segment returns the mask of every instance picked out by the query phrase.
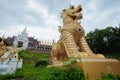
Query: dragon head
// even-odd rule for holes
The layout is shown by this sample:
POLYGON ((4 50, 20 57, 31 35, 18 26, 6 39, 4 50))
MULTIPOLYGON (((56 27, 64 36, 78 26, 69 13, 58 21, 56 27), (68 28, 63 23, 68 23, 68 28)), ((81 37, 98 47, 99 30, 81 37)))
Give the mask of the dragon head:
POLYGON ((64 9, 62 12, 61 16, 63 19, 67 19, 65 18, 68 17, 72 19, 73 20, 77 20, 82 19, 82 15, 81 10, 82 12, 82 7, 83 6, 79 5, 75 8, 73 5, 69 5, 71 6, 67 9, 64 9))

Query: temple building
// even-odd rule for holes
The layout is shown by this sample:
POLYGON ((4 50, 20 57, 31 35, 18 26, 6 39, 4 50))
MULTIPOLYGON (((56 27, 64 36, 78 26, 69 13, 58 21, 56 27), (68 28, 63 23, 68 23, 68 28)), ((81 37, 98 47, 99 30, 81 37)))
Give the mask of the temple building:
POLYGON ((26 27, 18 36, 9 37, 5 39, 5 41, 6 45, 10 46, 13 45, 16 47, 14 48, 21 47, 25 50, 36 52, 43 53, 50 53, 52 46, 53 43, 55 43, 54 39, 53 41, 47 41, 41 40, 39 41, 33 37, 28 37, 28 33, 27 35, 26 27))
MULTIPOLYGON (((50 53, 52 46, 51 42, 42 41, 42 44, 41 41, 39 41, 38 44, 34 45, 29 44, 28 48, 27 49, 28 51, 32 51, 42 53, 50 53)), ((35 43, 34 42, 34 44, 35 44, 35 43)))

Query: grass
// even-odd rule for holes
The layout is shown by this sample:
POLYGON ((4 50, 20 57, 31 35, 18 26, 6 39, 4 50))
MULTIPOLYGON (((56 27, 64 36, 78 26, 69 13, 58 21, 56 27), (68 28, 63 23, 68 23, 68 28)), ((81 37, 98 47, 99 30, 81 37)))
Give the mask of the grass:
POLYGON ((49 54, 42 54, 34 52, 22 51, 19 54, 19 58, 20 56, 23 60, 23 65, 22 69, 18 69, 14 74, 10 75, 11 74, 4 75, 0 75, 0 80, 18 79, 23 80, 55 80, 53 79, 58 80, 69 80, 67 79, 74 80, 78 79, 80 80, 84 80, 85 77, 82 71, 83 70, 79 70, 69 67, 66 69, 56 68, 54 67, 46 68, 47 65, 49 65, 50 57, 49 59, 49 54))
POLYGON ((40 73, 45 67, 46 66, 41 66, 35 67, 36 63, 40 61, 47 61, 45 62, 49 63, 49 55, 48 54, 44 54, 40 53, 42 54, 39 53, 26 51, 22 51, 19 53, 19 57, 23 59, 23 65, 22 69, 19 69, 16 71, 17 72, 11 75, 10 74, 4 75, 0 75, 0 80, 7 80, 5 79, 15 78, 22 77, 26 80, 35 80, 39 79, 39 78, 41 74, 40 73))
MULTIPOLYGON (((49 65, 50 57, 49 59, 49 54, 44 54, 40 53, 42 54, 39 53, 26 51, 22 51, 19 53, 19 57, 23 59, 23 65, 22 69, 18 69, 14 74, 10 75, 11 74, 4 75, 0 75, 0 80, 18 79, 21 80, 85 80, 85 77, 82 71, 83 70, 72 69, 74 68, 68 67, 68 69, 67 70, 55 68, 56 67, 46 68, 47 65, 49 65)), ((111 58, 118 58, 116 59, 120 60, 120 54, 110 54, 108 55, 109 54, 105 55, 106 57, 111 58)), ((103 77, 105 78, 107 77, 103 77)), ((106 79, 102 79, 104 80, 106 79)))
POLYGON ((101 77, 102 80, 120 80, 120 76, 116 75, 112 74, 114 73, 109 73, 107 74, 103 74, 101 77))

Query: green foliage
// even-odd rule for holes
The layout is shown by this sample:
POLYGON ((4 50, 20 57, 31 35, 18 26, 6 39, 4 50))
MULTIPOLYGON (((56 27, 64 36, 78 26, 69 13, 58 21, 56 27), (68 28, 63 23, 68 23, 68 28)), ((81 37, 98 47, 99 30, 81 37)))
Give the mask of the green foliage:
POLYGON ((40 74, 45 67, 37 65, 39 66, 37 67, 35 67, 36 63, 40 61, 43 61, 49 63, 49 55, 47 54, 38 53, 26 51, 22 50, 24 51, 21 51, 19 54, 19 58, 20 56, 23 60, 23 65, 22 69, 17 70, 15 73, 10 75, 11 74, 4 75, 0 75, 0 80, 5 80, 17 78, 23 78, 25 80, 38 80, 40 76, 40 74))
POLYGON ((120 80, 120 76, 117 76, 111 73, 107 74, 103 74, 101 78, 103 79, 101 80, 120 80))
POLYGON ((19 54, 20 57, 25 58, 34 58, 32 59, 38 58, 36 59, 43 58, 41 59, 45 58, 49 58, 49 55, 44 53, 31 52, 23 50, 23 52, 22 50, 19 54))
POLYGON ((35 67, 42 66, 40 67, 44 66, 45 67, 50 63, 46 60, 41 60, 37 62, 36 61, 35 67))
POLYGON ((68 67, 65 69, 61 68, 63 69, 59 68, 51 67, 53 68, 49 68, 44 72, 43 73, 47 73, 41 78, 44 80, 85 80, 86 79, 84 75, 82 70, 77 69, 68 67), (46 71, 47 71, 48 72, 46 72, 46 71), (46 76, 47 76, 47 77, 46 78, 46 76))
MULTIPOLYGON (((18 79, 19 80, 86 80, 88 79, 84 76, 83 71, 78 69, 74 68, 74 65, 73 67, 71 63, 71 65, 67 65, 62 68, 51 67, 49 68, 45 67, 49 64, 49 55, 47 54, 42 54, 31 52, 26 51, 22 51, 19 53, 19 57, 23 58, 23 67, 22 69, 18 69, 15 73, 10 75, 11 74, 4 75, 0 75, 0 80, 18 79)), ((103 78, 101 79, 105 80, 109 80, 110 79, 106 79, 106 75, 101 77, 103 78)), ((119 80, 120 80, 120 77, 118 76, 114 77, 117 78, 119 80)), ((71 61, 73 63, 76 61, 73 61, 75 60, 71 61)), ((114 78, 113 76, 112 78, 114 78)))
POLYGON ((55 80, 53 79, 58 80, 85 80, 85 77, 82 71, 83 70, 77 70, 79 69, 72 68, 68 66, 64 69, 52 67, 50 68, 45 67, 49 64, 49 55, 47 54, 43 54, 31 52, 26 51, 22 51, 19 53, 19 57, 23 58, 23 68, 18 70, 13 74, 11 76, 10 74, 4 75, 0 75, 0 80, 16 79, 18 79, 23 80, 21 79, 28 80, 55 80))
POLYGON ((119 60, 120 62, 120 54, 116 53, 108 53, 110 54, 105 54, 105 57, 108 58, 115 58, 119 60))
MULTIPOLYGON (((16 78, 23 78, 25 76, 20 73, 19 74, 15 73, 11 75, 10 74, 2 75, 0 75, 0 80, 3 80, 16 78)), ((19 70, 20 69, 16 70, 19 71, 19 70)))
POLYGON ((77 62, 76 59, 67 59, 69 60, 64 60, 63 63, 65 65, 69 65, 73 64, 77 62))
POLYGON ((86 39, 88 43, 94 52, 101 53, 120 53, 119 49, 120 51, 120 27, 108 27, 104 29, 99 30, 101 29, 95 29, 95 31, 93 31, 89 32, 86 36, 86 39))

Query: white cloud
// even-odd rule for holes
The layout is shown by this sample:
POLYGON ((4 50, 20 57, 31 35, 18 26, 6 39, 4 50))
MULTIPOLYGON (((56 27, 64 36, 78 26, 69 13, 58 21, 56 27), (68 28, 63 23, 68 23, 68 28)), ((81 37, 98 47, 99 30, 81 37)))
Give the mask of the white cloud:
POLYGON ((36 19, 32 16, 28 15, 27 14, 25 19, 28 20, 36 21, 34 20, 36 19))
POLYGON ((118 5, 118 4, 116 5, 115 3, 111 3, 114 2, 111 0, 112 2, 109 2, 109 0, 103 1, 105 0, 97 0, 99 1, 93 0, 88 1, 90 2, 85 2, 87 3, 83 5, 83 16, 82 23, 86 32, 88 32, 92 31, 97 28, 102 29, 100 28, 105 28, 109 26, 113 26, 113 28, 116 24, 117 26, 120 20, 120 17, 117 17, 120 16, 120 14, 118 16, 118 12, 119 14, 120 12, 118 5))
MULTIPOLYGON (((45 26, 40 25, 36 26, 30 26, 29 24, 28 28, 29 26, 28 30, 29 36, 33 36, 37 38, 42 39, 42 38, 48 40, 55 39, 56 40, 59 38, 56 36, 59 36, 59 32, 57 30, 59 29, 57 29, 60 23, 58 21, 57 17, 55 15, 51 14, 48 13, 47 8, 42 5, 35 0, 34 1, 32 0, 28 0, 28 8, 29 8, 33 11, 37 12, 39 15, 40 16, 41 16, 43 21, 45 25, 45 26)), ((29 16, 27 17, 33 19, 35 19, 33 17, 29 16)), ((41 22, 40 20, 39 22, 41 22)))
POLYGON ((34 11, 35 11, 41 15, 38 15, 42 17, 44 22, 45 22, 46 26, 47 27, 51 26, 49 27, 55 27, 59 25, 61 23, 59 23, 57 18, 55 14, 53 15, 54 14, 49 14, 47 8, 41 4, 39 2, 38 4, 36 0, 28 0, 28 7, 34 11))
POLYGON ((83 13, 82 25, 87 33, 97 28, 104 28, 108 26, 113 26, 118 25, 118 24, 120 20, 120 10, 119 8, 120 2, 119 0, 113 1, 115 0, 67 0, 69 1, 65 0, 55 1, 51 2, 52 0, 47 2, 47 0, 46 1, 38 0, 22 0, 18 2, 13 0, 9 1, 5 0, 7 1, 0 1, 0 3, 3 3, 0 6, 0 33, 9 36, 20 34, 25 27, 26 25, 27 27, 28 35, 30 36, 34 36, 35 38, 42 39, 46 40, 55 39, 57 40, 59 37, 58 26, 60 25, 64 25, 62 24, 62 20, 60 17, 60 13, 62 9, 68 8, 70 4, 72 4, 76 6, 80 4, 82 5, 83 9, 82 13, 83 13), (9 7, 10 5, 10 9, 9 7))
POLYGON ((21 33, 24 29, 26 26, 27 28, 27 32, 29 37, 33 37, 39 39, 40 40, 44 39, 42 40, 50 40, 55 39, 53 40, 58 40, 59 36, 59 33, 57 29, 53 29, 52 27, 45 28, 41 26, 27 26, 18 24, 14 24, 11 26, 9 26, 10 29, 5 28, 4 30, 0 30, 1 34, 0 35, 3 36, 1 35, 5 35, 5 37, 10 36, 8 37, 16 36, 21 33))
POLYGON ((41 27, 34 27, 34 31, 33 29, 33 26, 29 26, 29 28, 27 28, 27 32, 30 33, 27 35, 32 36, 39 39, 40 41, 40 39, 43 40, 41 39, 46 40, 52 40, 53 39, 58 40, 59 36, 59 32, 58 34, 57 30, 53 29, 50 27, 46 28, 46 29, 43 27, 39 28, 41 27))
POLYGON ((5 37, 7 37, 18 36, 16 35, 20 34, 20 32, 26 27, 24 25, 13 23, 15 24, 9 25, 9 29, 8 27, 3 28, 5 29, 0 30, 1 34, 2 35, 0 36, 5 35, 5 37))
POLYGON ((21 33, 25 27, 26 25, 27 27, 28 35, 32 37, 32 36, 38 39, 51 40, 53 39, 58 40, 59 34, 58 30, 58 26, 61 24, 59 23, 57 18, 56 15, 52 14, 49 14, 47 8, 41 4, 36 1, 38 0, 28 0, 28 4, 24 6, 26 7, 25 8, 32 11, 37 13, 38 14, 40 15, 38 17, 42 18, 41 20, 37 19, 38 18, 33 16, 35 15, 29 15, 31 14, 27 13, 24 15, 24 19, 26 22, 30 22, 34 23, 34 21, 38 20, 37 22, 42 25, 35 25, 33 23, 32 25, 28 23, 23 24, 17 23, 11 23, 11 25, 8 25, 5 27, 4 30, 0 30, 0 31, 2 34, 6 34, 6 36, 11 36, 15 35, 15 36, 21 33), (44 24, 44 27, 43 25, 42 24, 44 24), (8 27, 8 26, 9 26, 9 30, 8 27), (44 23, 42 23, 41 22, 42 22, 44 23))

